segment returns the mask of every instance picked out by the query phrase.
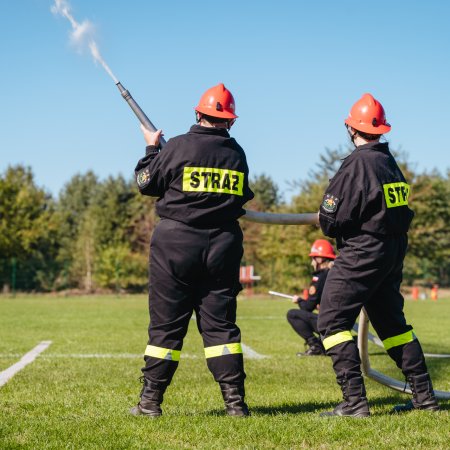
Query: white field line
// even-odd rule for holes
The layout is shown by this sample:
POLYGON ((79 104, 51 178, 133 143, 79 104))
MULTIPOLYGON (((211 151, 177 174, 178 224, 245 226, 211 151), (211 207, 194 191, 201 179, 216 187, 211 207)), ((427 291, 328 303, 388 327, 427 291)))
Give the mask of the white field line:
POLYGON ((52 341, 42 341, 35 347, 21 358, 21 360, 0 373, 0 387, 7 383, 15 374, 34 361, 38 355, 44 351, 51 345, 52 341))
POLYGON ((433 358, 450 358, 450 354, 438 354, 424 353, 425 358, 426 357, 433 358))
MULTIPOLYGON (((268 357, 266 356, 258 353, 248 346, 241 342, 241 346, 243 351, 244 356, 249 359, 263 359, 268 357)), ((267 319, 278 319, 278 317, 274 316, 263 316, 260 318, 267 319)), ((196 321, 196 316, 194 313, 191 317, 191 321, 192 320, 196 321)), ((254 319, 257 318, 253 316, 248 318, 254 319)))
POLYGON ((249 359, 261 359, 268 358, 268 356, 264 355, 258 353, 248 346, 243 343, 241 343, 241 344, 243 351, 244 356, 249 359))
MULTIPOLYGON (((73 359, 135 359, 143 358, 143 354, 121 353, 74 353, 70 354, 62 353, 46 353, 45 355, 41 355, 40 358, 45 359, 70 358, 73 359)), ((241 343, 244 356, 249 359, 263 359, 268 357, 265 355, 261 355, 245 344, 241 343)), ((204 358, 203 355, 199 355, 186 353, 181 353, 181 359, 197 359, 204 358)), ((0 358, 11 358, 21 356, 16 354, 0 354, 0 358)))

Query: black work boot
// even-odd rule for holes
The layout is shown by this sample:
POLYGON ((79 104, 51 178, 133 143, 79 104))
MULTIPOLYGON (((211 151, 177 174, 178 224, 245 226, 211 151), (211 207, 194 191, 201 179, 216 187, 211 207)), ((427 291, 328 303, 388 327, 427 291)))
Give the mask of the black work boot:
POLYGON ((326 355, 325 350, 321 342, 318 338, 314 337, 307 339, 307 343, 309 347, 306 351, 307 352, 300 353, 302 352, 297 353, 296 355, 300 357, 305 356, 317 356, 326 355))
POLYGON ((439 406, 435 397, 431 379, 428 373, 425 373, 420 375, 411 375, 405 378, 410 386, 413 395, 412 399, 405 404, 395 406, 391 412, 394 413, 401 413, 410 411, 415 409, 436 411, 439 410, 439 406))
POLYGON ((370 416, 370 414, 363 378, 361 377, 357 377, 349 379, 344 378, 338 381, 341 387, 344 401, 336 406, 333 411, 324 412, 319 415, 323 417, 333 416, 366 417, 370 416))
POLYGON ((232 385, 224 383, 220 383, 220 386, 226 409, 226 413, 230 416, 236 416, 238 417, 249 416, 250 414, 247 404, 244 402, 245 392, 244 385, 232 385))
POLYGON ((166 388, 151 382, 151 381, 144 377, 139 378, 143 384, 143 386, 140 395, 140 402, 129 411, 133 416, 143 415, 147 416, 151 418, 155 418, 161 416, 162 412, 160 406, 163 400, 163 395, 166 388))

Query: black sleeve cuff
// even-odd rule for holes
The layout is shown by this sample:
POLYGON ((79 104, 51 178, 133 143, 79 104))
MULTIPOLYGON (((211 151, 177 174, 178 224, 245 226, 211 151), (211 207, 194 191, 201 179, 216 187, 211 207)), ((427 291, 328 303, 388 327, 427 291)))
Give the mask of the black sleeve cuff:
POLYGON ((160 147, 159 146, 157 147, 153 145, 148 145, 150 146, 146 146, 146 152, 145 150, 146 156, 152 155, 156 155, 160 151, 160 147))
POLYGON ((336 223, 335 218, 333 218, 321 212, 319 214, 319 223, 322 231, 326 236, 331 237, 336 237, 336 223))

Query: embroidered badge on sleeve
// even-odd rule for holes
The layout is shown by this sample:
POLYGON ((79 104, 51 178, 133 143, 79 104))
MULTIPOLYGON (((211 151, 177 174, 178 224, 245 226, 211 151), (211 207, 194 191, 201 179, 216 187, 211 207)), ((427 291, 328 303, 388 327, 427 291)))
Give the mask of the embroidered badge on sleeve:
POLYGON ((147 168, 145 168, 139 172, 138 173, 136 177, 136 179, 137 183, 140 188, 144 187, 149 183, 150 179, 149 169, 147 168))
POLYGON ((325 212, 329 213, 333 213, 336 212, 338 206, 339 200, 338 198, 330 194, 325 194, 323 201, 321 206, 325 212))

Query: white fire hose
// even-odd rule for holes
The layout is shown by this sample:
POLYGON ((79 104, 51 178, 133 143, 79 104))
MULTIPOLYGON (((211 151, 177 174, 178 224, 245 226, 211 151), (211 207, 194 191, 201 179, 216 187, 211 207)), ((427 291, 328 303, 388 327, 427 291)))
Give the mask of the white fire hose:
MULTIPOLYGON (((409 385, 385 375, 371 368, 369 360, 368 349, 368 338, 369 320, 364 308, 363 307, 360 314, 358 332, 358 345, 361 362, 362 373, 366 376, 392 389, 410 394, 412 393, 409 385)), ((450 399, 450 392, 434 390, 436 398, 441 399, 450 399)))
POLYGON ((246 210, 245 216, 240 217, 244 220, 254 222, 267 224, 290 225, 316 225, 319 223, 318 218, 318 213, 287 214, 277 213, 271 213, 259 212, 250 210, 246 210))

